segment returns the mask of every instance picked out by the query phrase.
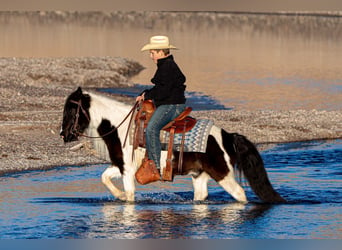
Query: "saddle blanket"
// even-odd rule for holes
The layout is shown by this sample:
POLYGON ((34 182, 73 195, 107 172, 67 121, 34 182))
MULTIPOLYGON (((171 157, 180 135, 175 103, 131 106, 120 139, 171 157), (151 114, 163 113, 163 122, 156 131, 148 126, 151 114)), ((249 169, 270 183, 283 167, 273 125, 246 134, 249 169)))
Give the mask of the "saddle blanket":
MULTIPOLYGON (((213 124, 212 120, 202 119, 198 119, 194 127, 189 131, 185 133, 184 146, 184 152, 200 152, 205 153, 206 151, 208 137, 213 124)), ((160 136, 163 151, 164 150, 168 150, 169 132, 161 131, 160 136)), ((173 149, 176 151, 180 151, 181 142, 183 133, 178 133, 174 135, 174 142, 173 149)))
MULTIPOLYGON (((205 153, 206 151, 208 137, 211 129, 213 125, 213 121, 206 119, 198 119, 194 127, 189 131, 185 133, 184 144, 184 152, 198 152, 205 153)), ((161 131, 160 136, 161 145, 163 150, 168 150, 169 132, 161 131)), ((176 151, 180 151, 181 142, 183 133, 178 133, 174 135, 174 140, 173 149, 176 151)), ((129 141, 132 146, 133 143, 133 138, 134 134, 135 124, 133 123, 130 130, 129 137, 129 141)))

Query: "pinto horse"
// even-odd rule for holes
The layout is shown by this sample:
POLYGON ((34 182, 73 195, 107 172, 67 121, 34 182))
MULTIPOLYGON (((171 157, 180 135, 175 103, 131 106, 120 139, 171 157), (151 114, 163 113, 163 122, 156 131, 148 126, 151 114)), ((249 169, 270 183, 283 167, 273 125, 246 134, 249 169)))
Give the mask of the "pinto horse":
MULTIPOLYGON (((123 122, 132 109, 127 105, 105 96, 91 92, 84 92, 80 87, 67 98, 64 107, 62 127, 60 134, 65 143, 77 140, 80 135, 95 137, 93 141, 95 150, 103 157, 112 163, 102 174, 102 182, 116 198, 126 201, 134 201, 135 188, 135 174, 145 154, 145 149, 138 147, 135 151, 130 143, 123 143, 129 126, 129 122, 123 122), (122 177, 124 192, 115 186, 111 179, 122 177)), ((264 202, 273 203, 286 202, 273 188, 268 177, 261 157, 255 146, 245 136, 235 133, 229 133, 213 124, 209 134, 205 153, 193 152, 184 152, 183 157, 182 173, 173 172, 180 175, 191 175, 194 189, 194 200, 201 201, 205 200, 208 195, 207 181, 211 178, 213 179, 238 202, 246 203, 247 199, 244 190, 236 180, 234 170, 244 175, 255 194, 264 202)), ((174 151, 173 156, 173 169, 177 168, 179 152, 174 151)), ((166 166, 166 150, 161 156, 161 169, 166 166)))

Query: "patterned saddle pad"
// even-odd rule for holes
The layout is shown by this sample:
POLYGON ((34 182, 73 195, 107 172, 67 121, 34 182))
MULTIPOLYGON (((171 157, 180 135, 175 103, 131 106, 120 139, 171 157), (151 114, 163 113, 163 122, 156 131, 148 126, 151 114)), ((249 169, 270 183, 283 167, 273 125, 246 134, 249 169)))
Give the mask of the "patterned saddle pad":
MULTIPOLYGON (((212 125, 213 127, 213 123, 211 120, 203 119, 199 119, 194 127, 189 131, 185 133, 184 148, 184 152, 200 152, 205 153, 207 145, 207 141, 212 125)), ((169 138, 169 133, 165 131, 161 131, 160 136, 161 141, 163 150, 167 150, 168 146, 169 138)), ((182 133, 178 133, 174 135, 174 142, 173 149, 179 152, 182 138, 182 133)))
MULTIPOLYGON (((206 119, 198 119, 194 127, 189 131, 185 133, 184 148, 184 152, 200 152, 205 153, 206 151, 208 137, 211 129, 213 125, 213 121, 206 119)), ((161 131, 160 136, 161 143, 162 147, 162 150, 168 150, 169 132, 161 131)), ((182 138, 182 133, 178 133, 174 135, 174 140, 173 149, 179 152, 182 138)), ((131 146, 133 143, 133 138, 135 125, 133 122, 129 135, 129 141, 131 146)))

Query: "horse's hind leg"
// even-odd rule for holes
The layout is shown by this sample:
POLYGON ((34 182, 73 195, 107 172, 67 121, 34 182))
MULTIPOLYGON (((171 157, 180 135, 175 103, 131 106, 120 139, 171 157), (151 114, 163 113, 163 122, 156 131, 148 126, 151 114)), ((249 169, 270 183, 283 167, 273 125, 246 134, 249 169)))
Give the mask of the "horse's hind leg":
POLYGON ((113 166, 110 166, 112 167, 108 167, 103 173, 101 177, 102 181, 102 182, 108 189, 112 194, 114 196, 121 200, 125 201, 127 199, 125 193, 116 187, 111 180, 113 178, 122 176, 121 175, 120 171, 117 167, 113 166))
POLYGON ((226 191, 235 199, 240 202, 245 203, 247 203, 247 199, 245 193, 245 192, 243 189, 235 179, 233 171, 229 171, 227 175, 221 180, 217 182, 224 188, 225 192, 226 191))
POLYGON ((222 130, 214 126, 211 132, 213 134, 208 137, 208 141, 206 154, 207 156, 206 161, 204 165, 204 169, 218 184, 222 186, 224 190, 228 192, 233 198, 240 202, 246 203, 247 199, 245 193, 243 189, 235 180, 233 164, 232 165, 231 159, 228 153, 225 149, 225 144, 227 148, 227 142, 224 143, 221 132, 222 130))
POLYGON ((194 190, 194 200, 198 201, 202 201, 206 199, 208 195, 208 192, 207 183, 209 179, 210 178, 208 174, 204 172, 203 172, 197 177, 192 177, 193 184, 194 190))
MULTIPOLYGON (((222 186, 224 190, 228 192, 233 198, 240 202, 244 203, 248 202, 246 197, 245 192, 241 186, 236 181, 232 172, 229 172, 228 175, 218 182, 219 185, 222 186)), ((207 183, 210 177, 207 173, 203 172, 202 174, 197 177, 192 177, 193 184, 194 190, 194 200, 198 201, 202 201, 206 199, 208 195, 208 192, 207 183)))

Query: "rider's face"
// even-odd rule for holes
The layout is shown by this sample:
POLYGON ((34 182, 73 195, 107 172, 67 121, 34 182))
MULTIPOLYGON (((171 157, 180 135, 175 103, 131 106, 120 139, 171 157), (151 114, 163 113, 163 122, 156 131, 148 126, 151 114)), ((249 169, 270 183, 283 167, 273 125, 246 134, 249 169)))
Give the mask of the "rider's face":
POLYGON ((153 62, 157 64, 158 59, 160 59, 166 57, 163 51, 164 50, 150 50, 150 57, 153 61, 153 62))

